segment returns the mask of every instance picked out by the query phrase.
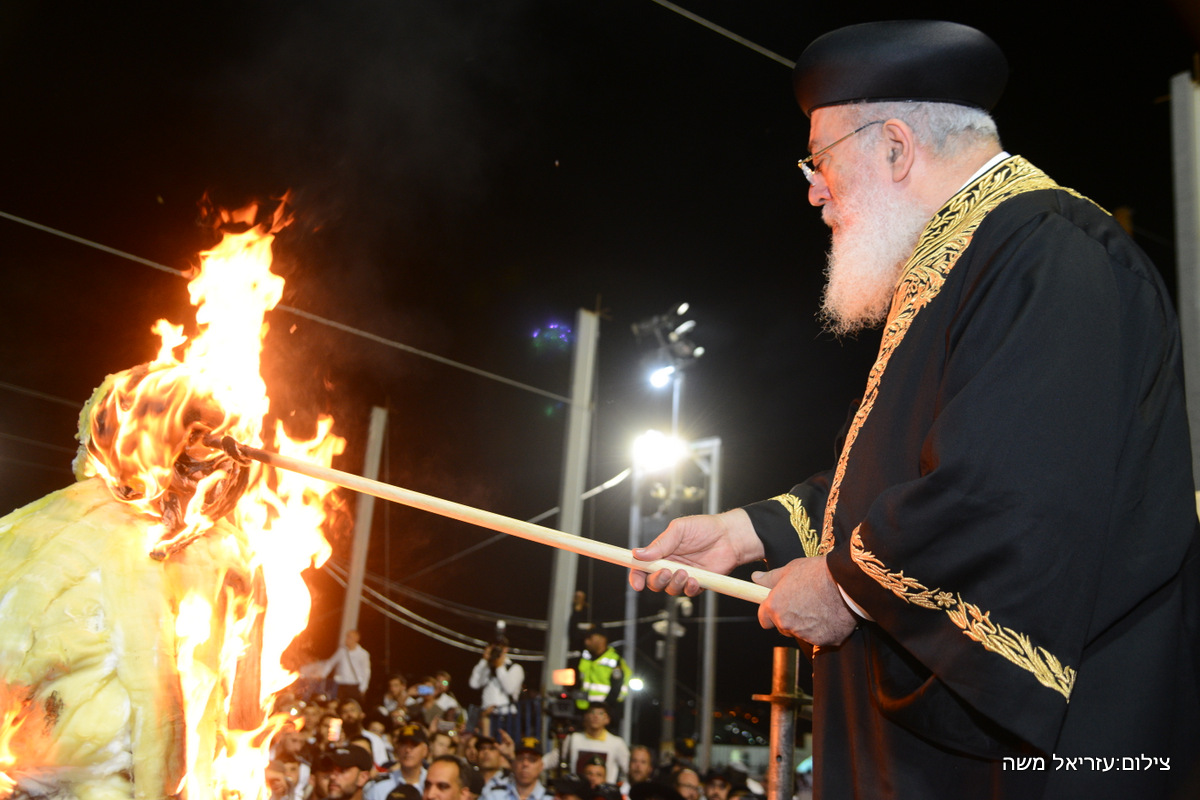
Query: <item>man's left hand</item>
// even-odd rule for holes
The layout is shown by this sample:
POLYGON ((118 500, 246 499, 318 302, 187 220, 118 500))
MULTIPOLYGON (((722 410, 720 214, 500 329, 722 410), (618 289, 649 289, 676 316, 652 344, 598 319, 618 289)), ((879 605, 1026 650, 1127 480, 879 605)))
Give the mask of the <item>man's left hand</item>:
POLYGON ((781 568, 765 572, 755 572, 752 577, 755 583, 772 588, 767 598, 760 606, 758 616, 763 628, 774 627, 784 634, 818 646, 838 645, 846 640, 858 624, 858 619, 847 606, 825 563, 825 556, 798 558, 781 568))
POLYGON ((515 742, 509 733, 505 730, 501 729, 495 738, 498 740, 498 750, 502 756, 511 763, 515 760, 515 742))

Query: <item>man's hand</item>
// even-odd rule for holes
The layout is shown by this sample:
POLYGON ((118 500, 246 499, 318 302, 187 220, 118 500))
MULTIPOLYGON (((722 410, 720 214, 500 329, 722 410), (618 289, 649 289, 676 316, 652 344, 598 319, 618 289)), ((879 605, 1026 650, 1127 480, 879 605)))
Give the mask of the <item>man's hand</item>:
POLYGON ((784 634, 819 646, 839 645, 846 640, 858 624, 858 619, 847 606, 836 583, 828 571, 825 556, 798 558, 781 568, 765 572, 756 572, 752 576, 755 583, 772 588, 767 598, 760 606, 758 616, 763 628, 775 628, 784 634))
POLYGON ((515 761, 515 742, 509 733, 505 730, 501 729, 495 738, 498 740, 498 750, 502 756, 510 762, 515 761))
MULTIPOLYGON (((637 560, 650 561, 666 558, 687 566, 693 566, 722 574, 726 574, 736 567, 763 557, 763 547, 756 535, 749 517, 742 509, 735 509, 718 515, 702 515, 677 518, 647 547, 633 550, 633 555, 637 560)), ((700 592, 700 585, 683 570, 661 569, 649 575, 642 571, 631 568, 629 579, 630 584, 636 591, 648 588, 654 591, 665 591, 669 594, 695 596, 700 592)))

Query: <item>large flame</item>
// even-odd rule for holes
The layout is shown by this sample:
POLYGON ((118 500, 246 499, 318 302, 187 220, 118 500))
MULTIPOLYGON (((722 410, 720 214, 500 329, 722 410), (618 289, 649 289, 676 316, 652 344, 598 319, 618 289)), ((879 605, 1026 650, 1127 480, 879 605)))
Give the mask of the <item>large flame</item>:
MULTIPOLYGON (((161 320, 153 328, 163 342, 154 362, 109 377, 86 408, 80 431, 87 455, 75 464, 79 478, 100 474, 116 498, 135 505, 147 521, 147 554, 166 563, 200 537, 226 537, 208 545, 227 555, 238 578, 226 580, 219 597, 180 586, 173 635, 186 729, 186 774, 177 790, 182 798, 265 798, 269 794, 263 777, 271 737, 287 722, 287 716, 273 714, 274 697, 297 678, 280 664, 283 652, 307 624, 312 602, 300 572, 327 559, 331 551, 322 533, 331 487, 327 484, 238 462, 213 445, 211 437, 227 436, 256 447, 264 446, 264 429, 274 449, 327 466, 346 442, 331 433, 332 419, 322 417, 313 440, 291 440, 280 424, 270 425, 267 391, 259 369, 266 313, 281 300, 284 280, 270 271, 274 234, 289 222, 281 202, 270 221, 254 226, 258 208, 222 214, 223 223, 240 224, 242 232, 225 233, 218 246, 201 254, 201 264, 187 287, 196 310, 195 336, 184 337, 183 328, 161 320)), ((0 718, 0 797, 7 795, 5 733, 23 720, 0 718)))

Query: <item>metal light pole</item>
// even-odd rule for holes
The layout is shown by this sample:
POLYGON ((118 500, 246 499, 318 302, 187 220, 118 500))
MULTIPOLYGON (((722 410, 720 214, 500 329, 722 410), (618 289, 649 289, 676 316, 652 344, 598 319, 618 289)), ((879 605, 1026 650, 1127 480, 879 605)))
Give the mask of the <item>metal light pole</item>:
MULTIPOLYGON (((577 312, 576 330, 577 334, 572 371, 572 392, 564 454, 564 464, 560 502, 559 529, 574 534, 582 533, 582 497, 585 489, 589 437, 593 411, 592 403, 597 345, 599 333, 599 315, 582 309, 577 312)), ((572 597, 575 591, 578 556, 574 553, 556 549, 553 569, 548 614, 548 627, 545 646, 546 658, 543 668, 542 691, 544 697, 549 697, 554 690, 553 671, 566 666, 569 616, 572 597)))
MULTIPOLYGON (((701 680, 701 700, 699 740, 701 744, 699 765, 706 770, 712 766, 713 721, 715 708, 717 619, 717 594, 710 591, 705 593, 704 606, 703 641, 701 680)), ((691 447, 694 459, 706 476, 705 511, 709 514, 719 513, 721 509, 721 438, 713 437, 692 443, 691 447)))
MULTIPOLYGON (((626 588, 624 638, 625 659, 630 673, 625 679, 627 683, 636 672, 637 593, 627 583, 626 588)), ((632 494, 629 530, 629 550, 641 547, 642 521, 641 490, 644 477, 642 467, 635 458, 632 465, 631 482, 631 490, 632 494)), ((632 726, 638 692, 630 690, 627 695, 621 725, 621 736, 627 742, 632 742, 632 726)))
MULTIPOLYGON (((657 386, 665 386, 666 379, 672 381, 671 436, 680 440, 681 404, 684 380, 683 368, 702 355, 705 348, 696 345, 689 339, 696 322, 685 318, 690 304, 683 302, 664 313, 635 324, 632 329, 638 337, 653 336, 658 345, 659 368, 651 380, 657 386)), ((660 740, 661 752, 665 755, 674 752, 676 705, 677 651, 676 620, 678 611, 676 598, 668 597, 667 601, 660 740)), ((665 508, 668 518, 678 516, 679 482, 679 467, 677 462, 672 470, 665 508)), ((635 649, 635 637, 636 599, 627 594, 626 613, 626 652, 631 655, 635 649)), ((631 546, 639 546, 643 520, 640 508, 640 497, 636 497, 631 512, 631 546)), ((622 731, 628 733, 629 727, 623 724, 622 731)), ((639 482, 634 480, 634 490, 638 490, 639 482)), ((632 716, 627 708, 626 721, 632 716)))

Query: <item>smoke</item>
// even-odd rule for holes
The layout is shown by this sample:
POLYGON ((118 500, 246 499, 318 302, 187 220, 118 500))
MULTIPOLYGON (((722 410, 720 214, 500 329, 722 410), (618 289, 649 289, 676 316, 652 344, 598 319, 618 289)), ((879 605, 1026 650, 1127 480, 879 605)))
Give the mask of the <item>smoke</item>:
POLYGON ((367 203, 377 203, 391 215, 411 217, 429 209, 471 203, 481 196, 487 160, 506 145, 494 139, 494 115, 512 103, 509 95, 518 89, 519 61, 529 49, 520 47, 522 9, 527 3, 422 3, 376 0, 358 3, 290 5, 279 17, 256 25, 263 40, 236 42, 234 56, 213 86, 234 106, 228 125, 221 138, 235 146, 241 133, 257 140, 256 154, 283 181, 299 181, 297 188, 314 225, 337 219, 367 203))

